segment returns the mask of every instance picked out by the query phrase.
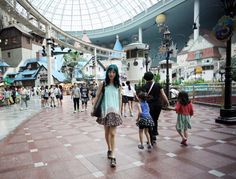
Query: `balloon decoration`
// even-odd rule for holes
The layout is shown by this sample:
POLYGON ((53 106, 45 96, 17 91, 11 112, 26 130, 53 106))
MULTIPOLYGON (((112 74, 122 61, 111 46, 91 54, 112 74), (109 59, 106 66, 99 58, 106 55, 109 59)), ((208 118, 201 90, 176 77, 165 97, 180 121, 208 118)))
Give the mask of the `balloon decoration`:
POLYGON ((216 25, 213 29, 214 34, 217 40, 223 41, 227 41, 233 34, 234 23, 233 19, 228 16, 224 16, 220 18, 216 25))

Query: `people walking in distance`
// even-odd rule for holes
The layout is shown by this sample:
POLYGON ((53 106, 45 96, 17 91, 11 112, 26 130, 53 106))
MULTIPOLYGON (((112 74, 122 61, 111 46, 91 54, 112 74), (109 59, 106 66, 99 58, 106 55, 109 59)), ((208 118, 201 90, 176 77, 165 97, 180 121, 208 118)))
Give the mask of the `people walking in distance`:
POLYGON ((78 86, 78 84, 74 84, 73 88, 72 89, 71 98, 73 99, 74 109, 74 113, 79 112, 79 106, 80 96, 81 98, 80 90, 78 86))
POLYGON ((104 125, 106 144, 107 142, 107 149, 108 147, 107 156, 109 160, 110 158, 110 166, 112 167, 116 167, 115 149, 116 139, 116 127, 122 124, 122 120, 120 115, 121 111, 121 94, 118 68, 116 65, 112 64, 107 68, 106 73, 105 82, 102 82, 99 86, 97 94, 94 100, 93 104, 96 104, 97 101, 99 96, 100 96, 102 91, 104 91, 104 93, 101 105, 101 110, 102 116, 98 118, 97 117, 97 122, 102 125, 104 125), (102 86, 105 85, 104 87, 102 86))
POLYGON ((44 107, 47 107, 45 108, 49 107, 49 101, 48 103, 49 98, 50 94, 49 96, 49 91, 48 86, 45 86, 44 93, 44 107))
POLYGON ((151 149, 151 138, 149 132, 149 128, 154 126, 155 125, 153 120, 150 114, 150 111, 148 103, 147 104, 148 95, 146 92, 142 92, 142 90, 138 95, 139 104, 138 102, 137 106, 138 104, 138 116, 136 121, 139 128, 139 137, 140 143, 138 146, 139 149, 144 149, 143 137, 143 133, 145 133, 147 141, 147 148, 150 149, 151 149))
POLYGON ((13 104, 17 103, 16 102, 16 88, 14 86, 12 89, 12 94, 11 95, 13 100, 13 104))
POLYGON ((60 85, 59 84, 59 89, 61 93, 59 100, 60 100, 60 105, 62 106, 63 95, 64 93, 63 87, 60 85))
POLYGON ((190 100, 189 99, 188 93, 184 91, 181 91, 178 95, 177 102, 175 108, 175 110, 177 114, 177 118, 176 129, 179 134, 180 135, 182 139, 181 144, 185 146, 187 146, 188 132, 188 131, 186 130, 191 129, 191 124, 190 119, 193 115, 193 106, 190 100))
POLYGON ((126 97, 127 95, 129 109, 130 115, 132 118, 133 116, 133 105, 134 97, 136 96, 136 92, 134 88, 132 88, 134 87, 130 85, 130 81, 126 81, 125 92, 126 97))
POLYGON ((124 114, 124 117, 127 117, 126 111, 126 107, 128 103, 128 98, 125 93, 125 84, 126 83, 122 82, 121 89, 122 100, 121 109, 121 115, 123 116, 124 114))
POLYGON ((25 109, 28 109, 28 102, 27 104, 28 99, 27 99, 29 96, 28 91, 23 87, 22 86, 19 92, 21 96, 21 106, 20 110, 23 110, 24 109, 23 106, 25 103, 25 109))
POLYGON ((91 95, 92 99, 92 100, 96 97, 96 93, 98 89, 98 86, 96 82, 94 80, 93 84, 90 95, 91 95))
POLYGON ((55 92, 55 86, 53 85, 51 85, 49 90, 50 94, 50 106, 51 108, 56 107, 55 100, 56 97, 55 92))
POLYGON ((41 86, 39 94, 40 94, 41 98, 41 107, 45 107, 46 103, 45 105, 45 87, 43 86, 41 86))
POLYGON ((154 76, 152 72, 146 72, 144 75, 144 79, 146 82, 146 83, 143 87, 143 91, 147 92, 150 97, 147 101, 150 109, 150 113, 155 124, 153 127, 154 128, 149 128, 149 131, 151 138, 152 145, 156 140, 156 136, 160 133, 158 133, 158 122, 159 116, 161 112, 162 107, 162 103, 168 106, 169 106, 169 102, 166 96, 162 87, 159 83, 155 83, 153 80, 154 76))
POLYGON ((80 111, 85 111, 86 110, 87 112, 87 103, 89 99, 89 90, 87 86, 86 87, 86 83, 83 83, 80 89, 81 97, 82 106, 82 110, 80 111))
POLYGON ((9 88, 5 88, 4 92, 4 96, 6 104, 9 105, 11 104, 10 100, 11 96, 11 92, 9 88))
POLYGON ((57 101, 57 102, 58 107, 61 103, 60 100, 61 94, 62 94, 60 89, 58 85, 56 85, 54 89, 55 96, 57 101))

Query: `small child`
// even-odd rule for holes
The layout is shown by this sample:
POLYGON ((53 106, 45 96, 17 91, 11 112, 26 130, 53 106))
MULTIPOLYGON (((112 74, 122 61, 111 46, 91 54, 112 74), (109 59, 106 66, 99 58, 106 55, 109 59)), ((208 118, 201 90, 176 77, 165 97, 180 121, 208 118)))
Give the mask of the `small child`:
POLYGON ((149 128, 153 126, 154 126, 154 122, 151 116, 149 111, 150 111, 147 101, 148 95, 146 92, 140 92, 138 96, 139 100, 138 107, 138 117, 136 121, 137 121, 137 125, 139 128, 139 134, 140 144, 138 146, 139 149, 144 149, 143 140, 143 133, 144 131, 147 139, 148 149, 151 149, 151 141, 149 133, 149 128))
POLYGON ((191 125, 190 120, 191 116, 193 116, 193 107, 191 102, 189 99, 188 93, 184 91, 181 91, 178 95, 176 106, 175 105, 175 110, 177 114, 177 118, 176 129, 179 134, 182 138, 182 140, 181 144, 185 146, 189 145, 187 143, 188 136, 187 129, 191 129, 191 125))

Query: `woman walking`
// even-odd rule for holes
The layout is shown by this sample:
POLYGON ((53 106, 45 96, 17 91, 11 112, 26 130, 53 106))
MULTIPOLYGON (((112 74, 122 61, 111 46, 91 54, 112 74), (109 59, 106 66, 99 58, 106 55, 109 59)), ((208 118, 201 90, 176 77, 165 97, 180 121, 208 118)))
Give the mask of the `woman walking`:
POLYGON ((116 139, 115 141, 116 133, 116 127, 122 124, 122 120, 120 114, 121 100, 120 83, 119 78, 119 74, 117 66, 112 64, 108 68, 106 72, 105 82, 101 83, 99 86, 98 92, 96 97, 94 100, 94 104, 96 104, 99 95, 101 95, 101 92, 104 91, 104 94, 101 105, 102 116, 96 120, 100 125, 104 125, 105 135, 108 150, 107 153, 107 158, 111 160, 110 165, 112 167, 116 167, 115 149, 116 139))

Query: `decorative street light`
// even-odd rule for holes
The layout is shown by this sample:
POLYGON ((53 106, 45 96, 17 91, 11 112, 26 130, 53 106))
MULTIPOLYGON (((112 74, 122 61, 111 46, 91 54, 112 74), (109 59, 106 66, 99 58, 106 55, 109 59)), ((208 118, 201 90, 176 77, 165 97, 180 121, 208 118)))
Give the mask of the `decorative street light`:
POLYGON ((168 48, 170 48, 171 40, 172 40, 170 31, 169 30, 167 26, 166 29, 163 34, 163 45, 165 46, 166 50, 166 93, 168 100, 169 98, 169 88, 170 84, 169 75, 169 61, 170 55, 172 52, 173 51, 168 48))
POLYGON ((168 100, 169 98, 169 88, 170 84, 169 75, 169 62, 170 54, 174 51, 170 50, 170 49, 172 38, 171 39, 171 34, 168 28, 165 23, 166 19, 166 18, 165 14, 159 14, 156 18, 156 23, 160 33, 164 32, 163 33, 163 39, 162 46, 161 48, 165 49, 166 57, 166 93, 168 100))
POLYGON ((235 15, 236 4, 236 0, 221 0, 223 4, 225 11, 226 16, 224 16, 220 19, 216 25, 213 30, 214 30, 215 35, 218 40, 225 41, 227 42, 226 53, 226 57, 225 78, 225 85, 224 100, 224 104, 223 108, 220 109, 220 117, 218 117, 215 121, 219 123, 232 124, 236 124, 236 108, 232 106, 232 86, 231 55, 231 38, 233 34, 233 28, 234 24, 233 19, 235 15))
POLYGON ((145 58, 145 62, 146 72, 148 72, 148 64, 150 63, 149 58, 150 49, 149 49, 145 51, 145 56, 144 54, 145 58))

